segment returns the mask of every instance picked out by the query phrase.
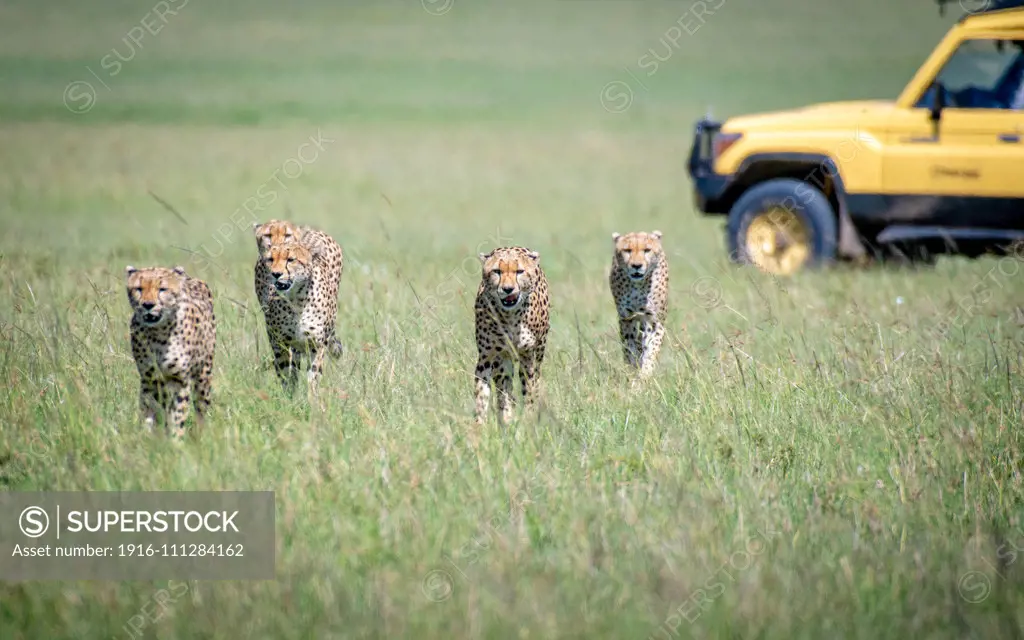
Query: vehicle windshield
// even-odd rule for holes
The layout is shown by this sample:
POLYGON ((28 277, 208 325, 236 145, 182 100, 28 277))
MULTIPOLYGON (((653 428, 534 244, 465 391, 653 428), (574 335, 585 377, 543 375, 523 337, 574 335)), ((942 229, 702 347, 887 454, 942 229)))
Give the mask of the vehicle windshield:
POLYGON ((991 91, 996 91, 1010 67, 1024 55, 1018 45, 1012 41, 989 39, 973 39, 962 42, 936 78, 947 90, 956 92, 971 87, 991 91))
MULTIPOLYGON (((1020 91, 1024 76, 1024 41, 979 38, 964 40, 950 57, 934 80, 944 88, 947 106, 957 108, 1006 109, 1024 109, 1024 92, 1020 91)), ((933 84, 921 97, 915 106, 924 108, 931 105, 934 100, 935 85, 933 84)))

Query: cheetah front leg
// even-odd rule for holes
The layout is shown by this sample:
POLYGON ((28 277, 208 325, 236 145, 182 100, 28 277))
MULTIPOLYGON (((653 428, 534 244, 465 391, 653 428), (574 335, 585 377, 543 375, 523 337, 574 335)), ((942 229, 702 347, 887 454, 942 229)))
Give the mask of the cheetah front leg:
POLYGON ((543 345, 538 347, 523 354, 521 360, 519 373, 520 377, 521 391, 525 408, 531 408, 535 405, 540 368, 544 353, 543 345))
POLYGON ((141 420, 145 428, 151 432, 155 426, 157 413, 161 410, 161 402, 159 396, 159 390, 157 386, 153 381, 143 378, 140 384, 140 392, 139 397, 141 420))
POLYGON ((290 393, 294 391, 298 381, 298 372, 300 357, 296 351, 279 341, 272 338, 271 343, 274 356, 274 365, 277 376, 282 386, 286 393, 290 393))
POLYGON ((204 362, 200 367, 197 373, 193 378, 192 383, 192 388, 194 408, 196 416, 197 425, 203 424, 211 402, 212 386, 211 382, 212 374, 212 362, 204 362))
POLYGON ((645 379, 652 375, 659 356, 665 331, 665 327, 663 323, 654 320, 652 323, 646 325, 643 335, 643 349, 640 368, 640 378, 645 379))
POLYGON ((475 404, 476 424, 483 424, 487 414, 491 390, 490 388, 493 375, 493 370, 487 354, 481 353, 478 360, 475 371, 475 404))
POLYGON ((309 357, 310 361, 307 376, 307 380, 310 392, 314 396, 318 394, 319 382, 322 374, 323 366, 328 347, 324 345, 312 344, 309 349, 309 357))
POLYGON ((332 357, 339 358, 343 357, 344 353, 344 346, 342 342, 336 337, 332 336, 329 342, 329 352, 332 357))
POLYGON ((639 362, 640 352, 639 328, 639 324, 631 317, 620 318, 620 337, 625 363, 631 367, 637 367, 639 362))
POLYGON ((165 404, 165 410, 167 417, 167 429, 169 434, 179 440, 184 436, 184 423, 187 416, 190 397, 189 384, 180 380, 168 380, 163 387, 162 393, 165 404))
POLYGON ((513 396, 514 388, 514 364, 511 357, 506 356, 501 359, 498 370, 494 376, 495 387, 498 395, 498 407, 500 419, 503 424, 507 424, 512 421, 515 401, 513 396))

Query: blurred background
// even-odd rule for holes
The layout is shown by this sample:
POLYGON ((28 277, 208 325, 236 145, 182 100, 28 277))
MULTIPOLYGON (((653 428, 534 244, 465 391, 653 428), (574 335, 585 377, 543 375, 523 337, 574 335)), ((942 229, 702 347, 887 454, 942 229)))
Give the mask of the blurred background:
POLYGON ((932 268, 808 271, 783 281, 728 265, 721 219, 696 215, 686 165, 695 120, 846 99, 894 99, 961 12, 954 6, 941 18, 933 1, 661 0, 383 0, 360 2, 236 0, 0 0, 0 361, 0 483, 9 490, 166 490, 273 489, 277 497, 277 582, 0 584, 0 638, 665 637, 1015 637, 1022 603, 1019 570, 1006 551, 1020 547, 1021 290, 1016 261, 944 259, 932 268), (215 291, 218 325, 213 414, 203 433, 178 450, 137 430, 137 379, 127 342, 126 266, 183 264, 215 291), (281 395, 270 370, 262 318, 254 303, 252 222, 284 217, 328 231, 345 249, 338 332, 347 354, 327 367, 325 412, 281 395), (473 299, 480 276, 476 253, 512 243, 537 249, 552 288, 551 336, 544 370, 545 412, 509 431, 472 426, 473 299), (623 381, 615 313, 607 284, 612 232, 661 229, 672 273, 668 337, 654 386, 634 395, 623 381))

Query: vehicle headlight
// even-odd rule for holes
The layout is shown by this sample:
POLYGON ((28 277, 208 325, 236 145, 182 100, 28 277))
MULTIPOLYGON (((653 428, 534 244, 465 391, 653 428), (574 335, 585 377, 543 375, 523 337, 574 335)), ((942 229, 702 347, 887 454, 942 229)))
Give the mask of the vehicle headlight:
POLYGON ((723 154, 734 144, 742 138, 743 134, 741 133, 725 133, 719 132, 714 136, 713 143, 713 157, 717 158, 723 154))

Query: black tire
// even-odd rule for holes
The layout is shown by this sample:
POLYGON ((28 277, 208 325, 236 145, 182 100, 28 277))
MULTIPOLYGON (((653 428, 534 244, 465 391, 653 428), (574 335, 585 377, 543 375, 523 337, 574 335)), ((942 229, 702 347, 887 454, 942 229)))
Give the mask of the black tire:
POLYGON ((818 267, 835 262, 838 242, 836 214, 825 195, 814 186, 795 179, 781 178, 766 181, 750 188, 739 198, 730 210, 727 222, 727 243, 730 257, 734 263, 752 264, 746 250, 746 236, 751 222, 758 214, 776 207, 786 208, 798 216, 809 231, 810 239, 810 255, 804 267, 818 267))

